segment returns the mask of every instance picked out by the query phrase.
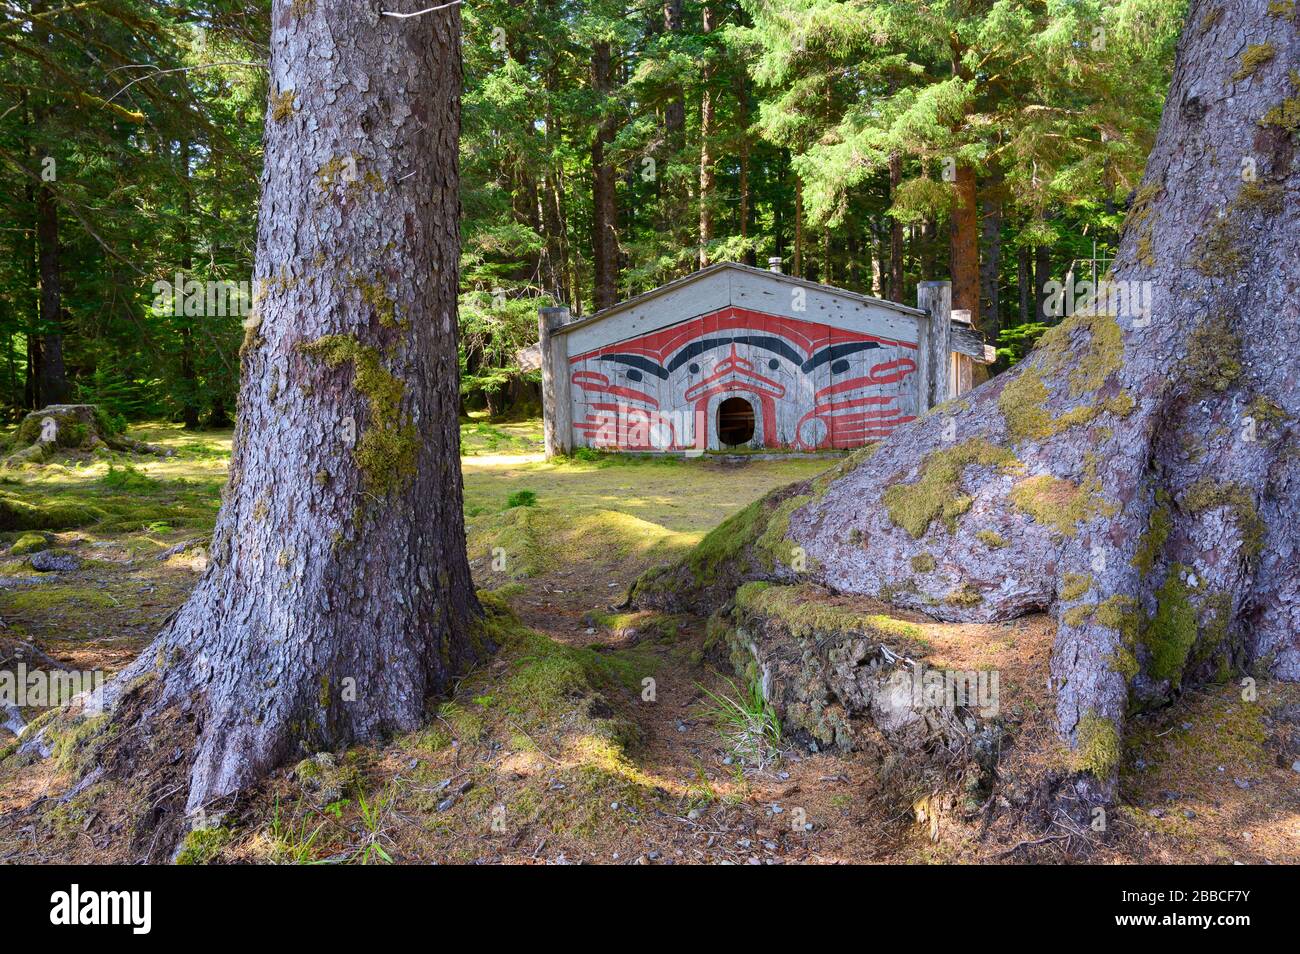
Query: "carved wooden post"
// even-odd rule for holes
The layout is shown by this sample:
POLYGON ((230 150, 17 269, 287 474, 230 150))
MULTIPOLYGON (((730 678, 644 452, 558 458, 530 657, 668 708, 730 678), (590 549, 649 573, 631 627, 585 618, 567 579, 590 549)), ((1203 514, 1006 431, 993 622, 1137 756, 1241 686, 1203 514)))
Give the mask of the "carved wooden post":
POLYGON ((570 310, 565 306, 539 308, 539 330, 542 379, 545 455, 550 458, 558 454, 569 454, 572 449, 572 427, 570 386, 566 337, 552 333, 570 320, 570 310))
POLYGON ((925 323, 928 327, 922 341, 925 375, 921 383, 923 393, 921 402, 927 410, 944 402, 950 398, 951 353, 952 349, 950 317, 951 313, 951 283, 947 281, 926 281, 918 284, 918 307, 927 312, 929 318, 925 323))

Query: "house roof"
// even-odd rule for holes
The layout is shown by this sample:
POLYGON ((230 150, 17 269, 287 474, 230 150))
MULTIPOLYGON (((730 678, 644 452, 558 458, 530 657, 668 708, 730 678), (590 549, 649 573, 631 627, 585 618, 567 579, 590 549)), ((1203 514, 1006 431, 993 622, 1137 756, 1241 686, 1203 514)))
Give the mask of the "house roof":
MULTIPOLYGON (((717 263, 618 303, 585 317, 569 322, 554 329, 553 334, 564 334, 587 327, 641 305, 655 298, 671 293, 725 271, 735 271, 752 274, 794 286, 800 286, 853 301, 872 304, 909 316, 923 317, 926 313, 920 309, 902 304, 865 295, 853 291, 810 281, 791 275, 728 261, 717 263)), ((983 340, 969 325, 953 320, 953 350, 969 356, 982 363, 990 362, 983 340)))
POLYGON ((623 301, 555 329, 555 333, 565 333, 597 322, 660 296, 697 282, 723 271, 734 270, 780 280, 790 284, 818 290, 858 301, 874 303, 911 315, 920 316, 925 313, 918 309, 839 288, 805 280, 794 276, 733 262, 719 262, 623 301))

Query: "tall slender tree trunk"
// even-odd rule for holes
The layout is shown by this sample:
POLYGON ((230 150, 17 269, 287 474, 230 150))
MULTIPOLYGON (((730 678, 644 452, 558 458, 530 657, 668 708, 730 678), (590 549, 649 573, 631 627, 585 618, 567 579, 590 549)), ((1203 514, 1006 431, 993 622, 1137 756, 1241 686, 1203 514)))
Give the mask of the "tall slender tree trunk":
POLYGON ((293 0, 275 0, 272 12, 270 92, 295 91, 293 115, 268 122, 255 272, 265 293, 248 325, 231 477, 210 548, 210 570, 154 643, 105 693, 119 727, 105 755, 106 771, 153 786, 149 805, 175 832, 181 812, 220 807, 278 763, 312 752, 415 728, 424 720, 426 700, 483 654, 464 538, 459 460, 457 328, 459 184, 457 162, 461 68, 459 9, 408 19, 379 17, 362 5, 318 4, 306 12, 289 10, 293 0))
POLYGON ((798 277, 804 277, 804 227, 802 182, 796 173, 795 178, 795 227, 792 270, 792 274, 798 277))
MULTIPOLYGON (((701 269, 710 263, 708 245, 713 239, 713 212, 715 185, 715 175, 712 140, 714 135, 714 91, 712 87, 714 71, 711 60, 706 59, 701 74, 702 88, 700 122, 699 211, 698 221, 699 263, 701 269)), ((706 2, 701 9, 701 32, 706 35, 712 31, 714 14, 712 9, 706 2)))
POLYGON ((738 208, 738 232, 745 244, 743 258, 745 264, 755 266, 757 259, 755 251, 749 244, 751 208, 750 159, 751 154, 750 123, 750 93, 747 73, 743 70, 736 73, 735 88, 737 107, 738 140, 737 147, 739 165, 738 184, 739 199, 738 208))
POLYGON ((1035 321, 1050 323, 1054 317, 1047 314, 1047 308, 1050 297, 1048 290, 1048 283, 1053 279, 1052 247, 1042 245, 1035 247, 1034 288, 1035 294, 1035 321))
POLYGON ((38 381, 40 401, 46 405, 64 403, 69 395, 63 352, 64 338, 58 210, 52 190, 44 183, 36 189, 36 199, 39 287, 39 350, 38 381))
MULTIPOLYGON (((181 341, 180 374, 183 388, 182 399, 182 418, 185 429, 193 430, 199 428, 199 385, 195 359, 194 333, 190 316, 183 314, 175 316, 179 324, 181 341)), ((191 277, 193 264, 191 223, 193 214, 193 198, 190 181, 190 145, 187 138, 183 138, 179 149, 180 179, 182 187, 181 204, 182 219, 180 224, 181 268, 187 279, 191 277)))
POLYGON ((613 73, 611 47, 609 41, 600 41, 593 46, 591 76, 593 89, 599 97, 602 115, 592 141, 591 156, 593 180, 593 221, 594 305, 597 311, 615 304, 617 297, 617 221, 615 172, 606 155, 607 150, 615 139, 616 125, 609 100, 613 89, 613 73))
POLYGON ((1031 320, 1035 300, 1033 290, 1034 286, 1033 265, 1030 248, 1022 246, 1017 249, 1017 283, 1019 302, 1019 324, 1023 325, 1031 320))
POLYGON ((956 168, 956 180, 954 184, 955 199, 950 220, 950 263, 952 279, 952 308, 969 310, 972 323, 977 328, 981 327, 980 319, 979 220, 975 170, 968 165, 958 164, 956 168))
MULTIPOLYGON (((669 95, 664 110, 666 144, 669 156, 673 156, 683 148, 685 132, 685 104, 683 91, 679 85, 673 85, 669 91, 669 95)), ((682 29, 682 0, 663 0, 662 9, 663 31, 668 34, 679 34, 682 29)))
POLYGON ((981 310, 981 328, 987 341, 996 346, 1001 327, 1000 300, 1000 278, 1002 259, 1002 207, 997 175, 989 184, 982 205, 981 228, 982 236, 982 254, 980 262, 981 310))
MULTIPOLYGON (((1300 681, 1300 454, 1300 392, 1294 371, 1300 336, 1294 290, 1300 282, 1300 204, 1286 200, 1300 190, 1293 65, 1300 61, 1300 33, 1284 15, 1261 15, 1256 3, 1192 0, 1157 140, 1125 227, 1113 269, 1114 294, 1050 330, 1026 360, 935 413, 900 428, 873 453, 813 490, 794 488, 779 526, 798 550, 802 572, 751 553, 715 570, 710 580, 809 580, 841 593, 867 594, 950 621, 995 621, 1047 609, 1058 621, 1051 666, 1057 730, 1077 755, 1059 769, 1053 791, 1060 807, 1083 819, 1115 794, 1123 728, 1129 713, 1166 703, 1186 688, 1244 668, 1256 676, 1300 681), (1253 157, 1258 177, 1243 183, 1240 164, 1221 157, 1253 157)), ((688 559, 655 587, 677 600, 728 599, 731 593, 699 590, 688 559)))
POLYGON ((36 409, 44 406, 40 399, 39 349, 40 345, 38 333, 40 305, 38 254, 36 219, 35 187, 29 178, 24 185, 25 212, 27 216, 22 244, 23 254, 23 275, 26 280, 25 309, 27 316, 25 327, 25 370, 24 401, 27 408, 36 409))
MULTIPOLYGON (((900 303, 904 301, 904 256, 903 223, 898 219, 890 216, 889 221, 890 248, 889 257, 890 269, 888 295, 891 300, 900 303)), ((892 152, 889 157, 889 202, 893 201, 902 181, 902 160, 899 152, 892 152)))

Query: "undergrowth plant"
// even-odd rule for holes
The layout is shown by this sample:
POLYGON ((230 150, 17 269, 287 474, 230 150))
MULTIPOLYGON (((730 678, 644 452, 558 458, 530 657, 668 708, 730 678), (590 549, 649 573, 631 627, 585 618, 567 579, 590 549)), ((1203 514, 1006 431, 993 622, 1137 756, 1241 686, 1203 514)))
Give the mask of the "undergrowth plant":
POLYGON ((700 708, 701 716, 713 722, 723 739, 742 762, 762 769, 779 760, 782 750, 783 737, 781 723, 775 708, 764 696, 761 686, 755 681, 742 688, 728 678, 732 693, 714 691, 697 684, 708 700, 700 708))

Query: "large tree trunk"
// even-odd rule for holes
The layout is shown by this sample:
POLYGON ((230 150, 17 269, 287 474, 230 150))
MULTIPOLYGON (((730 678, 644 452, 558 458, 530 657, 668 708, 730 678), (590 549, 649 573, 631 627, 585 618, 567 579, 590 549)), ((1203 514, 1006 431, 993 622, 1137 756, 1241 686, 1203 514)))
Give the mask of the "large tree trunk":
POLYGON ((1048 284, 1053 278, 1052 247, 1044 245, 1035 246, 1034 263, 1035 321, 1046 323, 1051 323, 1053 315, 1049 314, 1048 307, 1052 296, 1048 284))
POLYGON ((591 71, 593 89, 600 98, 602 117, 592 140, 591 157, 593 177, 593 218, 594 306, 597 311, 616 304, 617 268, 617 222, 615 172, 605 153, 615 138, 616 126, 609 101, 613 88, 613 71, 610 42, 602 41, 594 44, 591 71))
POLYGON ((377 17, 365 6, 324 3, 305 13, 290 11, 291 0, 275 0, 272 17, 270 95, 293 94, 293 114, 267 123, 256 268, 265 296, 248 324, 235 448, 228 487, 212 540, 210 569, 159 638, 105 693, 122 726, 105 764, 132 779, 189 769, 183 783, 159 792, 156 811, 174 816, 182 804, 191 813, 240 792, 277 764, 307 752, 414 728, 424 720, 426 700, 478 657, 477 612, 465 550, 457 420, 458 169, 460 18, 456 9, 411 19, 377 17))
MULTIPOLYGON (((1059 621, 1052 663, 1058 731, 1079 757, 1062 790, 1075 805, 1113 798, 1121 727, 1130 711, 1165 703, 1189 685, 1246 667, 1258 675, 1300 680, 1300 457, 1295 454, 1300 403, 1294 368, 1300 332, 1294 289, 1300 280, 1300 205, 1288 200, 1300 187, 1295 156, 1297 84, 1289 72, 1300 59, 1300 34, 1285 15, 1264 15, 1248 0, 1193 0, 1159 134, 1119 247, 1113 278, 1130 299, 1095 315, 1077 314, 1049 332, 1031 356, 1012 370, 920 419, 790 502, 787 539, 802 548, 808 571, 744 559, 711 579, 809 579, 844 593, 867 594, 950 621, 995 621, 1046 609, 1059 621), (1238 156, 1254 159, 1257 179, 1243 183, 1238 156)), ((722 598, 716 583, 694 603, 722 598)), ((676 577, 690 599, 690 573, 676 577)))
MULTIPOLYGON (((669 156, 673 156, 683 147, 685 132, 685 106, 683 89, 675 83, 670 89, 664 112, 665 130, 665 141, 669 156)), ((663 0, 662 13, 664 33, 677 34, 682 31, 682 0, 663 0)))

